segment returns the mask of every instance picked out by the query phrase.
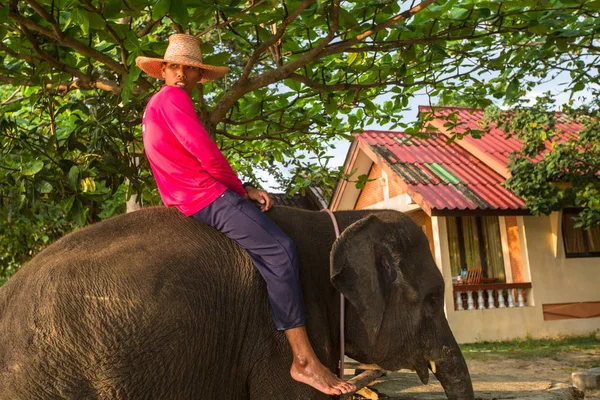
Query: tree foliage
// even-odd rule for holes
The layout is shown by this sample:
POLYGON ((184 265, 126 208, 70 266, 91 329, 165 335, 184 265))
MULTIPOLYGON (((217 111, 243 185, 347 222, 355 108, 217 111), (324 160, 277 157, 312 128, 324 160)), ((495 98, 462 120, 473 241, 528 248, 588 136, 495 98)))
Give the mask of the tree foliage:
POLYGON ((72 228, 117 212, 131 191, 147 202, 157 202, 156 191, 148 180, 148 170, 140 144, 140 113, 148 96, 157 90, 161 83, 142 75, 133 60, 140 55, 162 57, 170 34, 182 31, 200 37, 205 62, 230 66, 227 78, 201 86, 196 96, 200 119, 240 174, 251 179, 259 168, 283 178, 281 171, 292 166, 299 172, 290 183, 293 191, 317 179, 330 183, 335 179, 323 158, 336 141, 373 122, 394 128, 412 128, 399 118, 416 92, 448 100, 459 95, 470 106, 487 107, 493 98, 512 101, 537 82, 550 79, 559 71, 566 71, 572 76, 566 90, 580 90, 596 81, 600 0, 489 0, 427 0, 407 2, 392 0, 212 0, 0 0, 0 82, 4 84, 0 106, 0 198, 2 202, 0 246, 15 265, 26 259, 32 250, 72 228), (133 190, 122 183, 133 183, 133 190))
POLYGON ((13 104, 15 110, 5 105, 5 112, 11 116, 0 121, 2 136, 0 152, 0 259, 7 269, 12 270, 49 242, 76 228, 123 211, 130 185, 137 190, 148 203, 156 202, 155 188, 146 169, 139 165, 140 156, 131 151, 139 148, 139 110, 129 104, 123 107, 107 102, 106 96, 89 93, 83 98, 82 92, 69 92, 67 100, 56 92, 47 91, 43 95, 35 94, 13 104))
POLYGON ((569 207, 575 207, 580 209, 575 226, 589 228, 600 224, 600 103, 597 99, 589 104, 575 108, 565 105, 559 114, 554 108, 554 100, 549 96, 539 97, 534 105, 520 104, 509 111, 494 109, 489 113, 489 120, 501 129, 518 138, 523 144, 520 152, 511 155, 509 166, 512 176, 505 182, 508 188, 526 200, 526 207, 536 215, 547 214, 569 207), (565 130, 566 123, 579 123, 581 128, 577 131, 565 130))

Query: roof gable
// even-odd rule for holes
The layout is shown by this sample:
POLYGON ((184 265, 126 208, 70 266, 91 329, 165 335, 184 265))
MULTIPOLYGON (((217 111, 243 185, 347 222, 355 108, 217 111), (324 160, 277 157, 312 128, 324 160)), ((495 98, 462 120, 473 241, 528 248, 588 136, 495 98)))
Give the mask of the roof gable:
POLYGON ((524 201, 502 186, 504 177, 464 149, 455 143, 447 144, 444 135, 432 133, 428 139, 420 139, 401 132, 379 131, 370 130, 356 135, 357 140, 371 149, 376 156, 390 168, 393 173, 405 182, 408 192, 425 210, 429 210, 432 215, 441 215, 457 211, 491 210, 512 213, 524 211, 524 201))
MULTIPOLYGON (((481 130, 485 110, 462 107, 439 107, 419 106, 419 113, 435 113, 430 124, 437 132, 427 132, 428 139, 422 139, 400 132, 368 130, 356 135, 351 149, 354 155, 346 160, 346 172, 355 168, 356 152, 359 151, 399 179, 406 193, 430 215, 466 214, 479 212, 485 214, 528 214, 524 200, 518 197, 503 186, 504 181, 511 175, 507 167, 510 154, 521 149, 521 141, 497 128, 493 128, 477 139, 467 134, 462 139, 445 144, 451 134, 445 126, 445 116, 456 112, 458 124, 456 133, 465 133, 468 129, 481 130)), ((573 137, 583 127, 579 123, 569 120, 565 115, 557 113, 556 124, 559 140, 566 140, 573 137)), ((333 209, 346 197, 347 184, 339 183, 334 193, 333 209)))

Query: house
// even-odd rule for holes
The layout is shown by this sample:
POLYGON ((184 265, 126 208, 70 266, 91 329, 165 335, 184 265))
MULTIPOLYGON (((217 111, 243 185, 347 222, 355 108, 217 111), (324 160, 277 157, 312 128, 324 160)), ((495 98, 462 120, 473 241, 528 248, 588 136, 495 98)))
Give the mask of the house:
MULTIPOLYGON (((339 181, 329 207, 334 210, 382 208, 409 212, 428 237, 432 254, 445 280, 445 310, 450 325, 459 343, 512 339, 525 336, 540 337, 589 333, 600 328, 600 227, 586 231, 574 228, 569 209, 546 216, 533 216, 526 210, 525 201, 501 185, 509 176, 507 165, 509 154, 520 149, 520 142, 495 128, 478 139, 468 136, 446 145, 449 133, 444 126, 445 118, 434 118, 423 139, 396 132, 370 130, 355 135, 345 162, 345 172, 357 169, 356 175, 367 174, 370 180, 361 190, 348 181, 339 181)), ((436 108, 438 115, 456 113, 461 129, 479 129, 484 111, 458 107, 436 108)), ((576 132, 580 126, 561 117, 558 127, 570 132, 576 132)), ((431 113, 431 107, 420 107, 419 113, 431 113)))

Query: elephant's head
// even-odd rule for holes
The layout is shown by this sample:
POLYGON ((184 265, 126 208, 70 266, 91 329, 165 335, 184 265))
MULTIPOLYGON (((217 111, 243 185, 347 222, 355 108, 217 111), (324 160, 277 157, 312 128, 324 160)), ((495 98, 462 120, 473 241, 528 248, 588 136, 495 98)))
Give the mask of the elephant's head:
POLYGON ((449 328, 444 312, 444 281, 430 253, 427 239, 421 228, 405 215, 390 210, 366 217, 348 227, 334 244, 331 254, 331 282, 346 298, 346 353, 353 358, 365 363, 374 363, 387 370, 397 370, 403 368, 415 370, 423 383, 427 383, 430 368, 443 386, 449 399, 473 399, 474 395, 468 369, 458 346, 449 328))

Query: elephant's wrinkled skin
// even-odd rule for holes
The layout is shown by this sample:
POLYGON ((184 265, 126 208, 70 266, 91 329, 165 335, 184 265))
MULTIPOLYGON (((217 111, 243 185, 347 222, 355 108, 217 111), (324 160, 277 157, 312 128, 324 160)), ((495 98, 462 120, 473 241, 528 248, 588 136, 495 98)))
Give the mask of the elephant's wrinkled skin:
MULTIPOLYGON (((290 378, 291 352, 283 334, 274 330, 264 283, 245 253, 223 235, 172 209, 152 208, 114 218, 73 233, 46 248, 0 289, 0 400, 59 399, 323 399, 328 397, 290 378)), ((426 380, 430 359, 437 364, 437 376, 451 399, 474 399, 468 370, 443 313, 444 286, 422 230, 407 217, 395 211, 366 212, 354 211, 336 213, 343 235, 335 242, 333 226, 328 214, 278 207, 268 213, 297 243, 308 321, 307 328, 319 358, 334 371, 337 360, 339 314, 338 289, 347 296, 346 350, 350 357, 391 370, 410 367, 426 380)))

